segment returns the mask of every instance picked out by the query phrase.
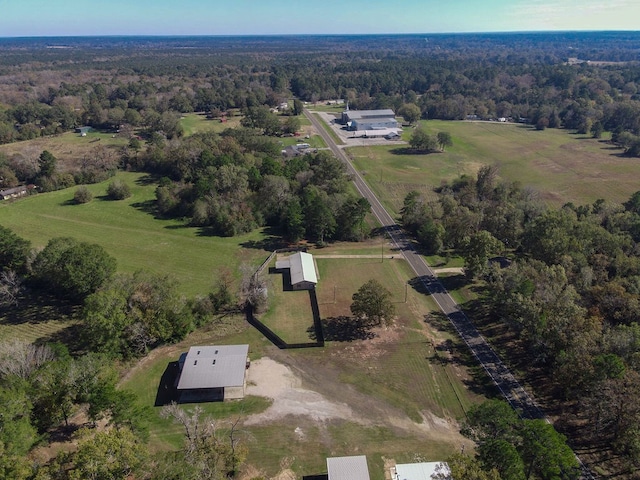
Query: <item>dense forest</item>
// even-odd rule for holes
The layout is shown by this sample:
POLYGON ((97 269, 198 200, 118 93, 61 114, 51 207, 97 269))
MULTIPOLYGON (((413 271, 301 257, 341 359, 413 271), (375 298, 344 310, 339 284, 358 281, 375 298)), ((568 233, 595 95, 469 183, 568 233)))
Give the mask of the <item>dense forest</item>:
POLYGON ((640 277, 640 191, 623 204, 615 204, 601 199, 590 205, 565 204, 560 210, 548 209, 538 200, 537 195, 516 185, 499 181, 497 167, 483 166, 475 178, 464 176, 440 186, 437 201, 426 201, 415 191, 406 196, 402 212, 402 222, 428 254, 456 252, 464 258, 468 280, 483 279, 482 296, 473 310, 475 321, 507 332, 512 358, 521 356, 520 367, 532 377, 544 378, 539 394, 550 394, 557 400, 552 404, 563 411, 565 428, 577 428, 576 443, 596 445, 604 451, 609 448, 635 465, 640 459, 638 429, 640 412, 634 399, 640 390, 639 339, 640 292, 638 288, 640 277))
MULTIPOLYGON (((0 155, 0 189, 34 182, 42 192, 106 180, 120 168, 151 173, 158 183, 153 214, 180 219, 213 235, 234 236, 265 225, 273 226, 285 242, 359 240, 369 233, 364 225, 369 203, 351 192, 345 166, 325 151, 284 159, 274 137, 295 132, 302 103, 344 98, 354 108, 393 108, 411 122, 419 119, 496 119, 529 123, 539 129, 563 128, 599 137, 605 132, 631 156, 640 156, 640 34, 608 33, 202 38, 68 38, 0 39, 0 144, 60 134, 85 125, 126 138, 128 144, 115 156, 103 151, 77 165, 63 165, 51 153, 0 155), (241 127, 184 137, 179 116, 192 111, 220 119, 231 112, 243 116, 241 127), (283 117, 269 110, 294 97, 293 108, 283 117)), ((630 472, 640 461, 640 324, 640 192, 621 205, 602 199, 590 205, 566 205, 557 211, 547 208, 533 192, 500 180, 496 167, 483 166, 475 177, 464 176, 440 186, 437 201, 426 201, 415 191, 405 198, 401 222, 427 253, 461 254, 468 278, 483 290, 471 313, 479 325, 504 332, 526 375, 546 379, 536 383, 576 445, 587 445, 622 460, 630 472)), ((170 408, 165 413, 186 427, 185 450, 151 460, 145 447, 147 411, 136 406, 131 393, 118 388, 113 359, 133 359, 164 343, 174 342, 211 320, 213 313, 235 308, 246 299, 236 298, 223 274, 209 295, 194 300, 181 297, 173 280, 144 272, 117 274, 115 261, 100 246, 56 237, 38 252, 11 231, 0 226, 0 299, 3 308, 14 308, 26 289, 48 293, 77 313, 81 323, 76 350, 62 345, 0 344, 0 478, 85 479, 100 469, 100 478, 218 478, 233 473, 244 452, 232 450, 196 411, 190 419, 170 408), (36 445, 58 433, 82 404, 91 423, 106 421, 115 428, 98 435, 77 434, 78 451, 60 454, 47 465, 37 465, 26 456, 36 445), (113 462, 97 465, 91 461, 118 452, 113 462)), ((532 468, 535 459, 527 449, 547 427, 540 423, 523 424, 500 413, 508 425, 491 440, 517 443, 522 462, 512 471, 501 469, 490 478, 523 478, 526 464, 538 478, 562 478, 561 473, 532 468)), ((485 470, 497 467, 496 443, 487 442, 486 413, 480 409, 470 412, 468 435, 479 443, 485 470)), ((107 194, 114 199, 127 196, 126 187, 113 181, 107 194)), ((76 202, 87 201, 87 192, 78 188, 76 202)))

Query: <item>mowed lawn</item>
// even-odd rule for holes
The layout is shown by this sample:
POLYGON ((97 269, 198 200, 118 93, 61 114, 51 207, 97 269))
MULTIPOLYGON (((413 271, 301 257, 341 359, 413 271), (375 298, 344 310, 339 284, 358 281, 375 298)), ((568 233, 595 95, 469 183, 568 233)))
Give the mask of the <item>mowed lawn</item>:
POLYGON ((315 342, 312 332, 314 325, 309 292, 305 290, 293 291, 283 291, 283 275, 278 273, 268 274, 269 308, 265 314, 257 315, 258 319, 283 340, 286 344, 311 343, 315 342))
POLYGON ((468 390, 464 383, 465 371, 449 356, 450 352, 441 351, 441 346, 452 342, 458 348, 465 349, 458 337, 448 332, 431 330, 426 324, 426 319, 439 309, 429 296, 417 292, 406 283, 414 277, 409 266, 403 259, 399 258, 382 262, 378 259, 326 259, 316 257, 320 278, 317 290, 320 312, 328 339, 342 373, 342 381, 352 384, 365 393, 376 396, 403 410, 415 421, 419 422, 423 411, 430 411, 443 418, 461 419, 470 405, 480 398, 468 390), (396 309, 395 325, 389 329, 378 331, 379 338, 352 342, 342 341, 326 328, 334 318, 350 317, 351 297, 361 285, 370 279, 376 279, 388 289, 396 309), (334 304, 334 286, 336 300, 334 304))
MULTIPOLYGON (((398 213, 408 191, 417 190, 431 196, 433 188, 462 174, 474 175, 482 164, 498 165, 500 179, 519 182, 523 187, 530 187, 540 192, 543 199, 552 205, 558 206, 570 201, 579 204, 591 203, 600 198, 617 202, 626 201, 635 191, 640 190, 640 160, 621 156, 622 150, 614 147, 605 141, 571 133, 566 130, 550 129, 539 131, 525 125, 490 122, 442 121, 431 120, 421 123, 433 136, 440 131, 448 131, 452 136, 454 145, 444 152, 425 155, 406 154, 402 150, 407 145, 390 145, 352 148, 348 150, 356 167, 389 208, 398 213)), ((410 138, 412 130, 406 129, 404 137, 410 138)))
POLYGON ((246 235, 231 238, 224 238, 204 235, 200 229, 185 226, 183 221, 154 218, 153 210, 156 186, 146 175, 122 172, 116 176, 131 186, 132 196, 122 201, 112 201, 105 198, 106 188, 111 180, 86 187, 94 194, 94 199, 88 204, 77 205, 73 203, 74 188, 27 197, 14 202, 0 204, 0 224, 11 229, 17 234, 32 242, 33 247, 42 248, 53 237, 70 236, 82 241, 101 244, 111 256, 116 257, 118 272, 134 272, 141 269, 172 276, 178 281, 181 291, 190 296, 207 294, 212 288, 214 276, 222 266, 235 272, 240 262, 257 263, 266 256, 264 251, 250 247, 263 238, 262 231, 258 230, 246 235))
MULTIPOLYGON (((304 378, 327 379, 320 381, 345 386, 328 389, 324 394, 328 401, 358 406, 362 393, 376 405, 387 405, 378 412, 404 419, 403 412, 416 423, 429 425, 435 418, 461 420, 469 406, 481 400, 480 396, 467 389, 465 382, 473 381, 457 354, 451 355, 442 345, 449 345, 452 350, 463 349, 451 333, 432 329, 424 320, 436 308, 430 298, 404 285, 413 276, 403 259, 339 258, 324 258, 317 256, 319 273, 318 298, 322 319, 350 314, 351 295, 368 279, 377 278, 391 290, 398 314, 395 325, 387 329, 375 329, 375 338, 347 341, 333 338, 322 348, 279 351, 259 333, 239 318, 229 318, 191 335, 179 345, 166 347, 155 353, 127 378, 123 386, 134 390, 143 404, 152 406, 164 368, 190 345, 249 343, 252 360, 266 355, 296 366, 295 371, 304 378)), ((320 423, 307 416, 291 415, 284 418, 242 428, 241 432, 249 450, 247 462, 272 477, 281 469, 282 461, 288 458, 297 477, 326 471, 326 456, 366 454, 372 468, 372 480, 383 480, 383 457, 409 463, 417 455, 432 460, 446 458, 461 447, 449 437, 441 438, 383 425, 390 417, 373 419, 376 426, 364 425, 340 419, 320 423)), ((287 315, 291 332, 297 327, 304 337, 311 322, 310 312, 291 308, 290 296, 300 294, 300 305, 308 304, 308 292, 283 292, 281 277, 269 281, 271 316, 287 315)), ((267 408, 269 401, 258 397, 249 397, 241 402, 202 405, 208 413, 218 418, 244 418, 267 408)), ((159 407, 155 407, 151 431, 151 444, 154 451, 179 447, 182 434, 181 427, 159 417, 159 407)), ((335 255, 339 252, 374 251, 379 248, 375 241, 363 244, 339 244, 318 250, 325 255, 335 255)))

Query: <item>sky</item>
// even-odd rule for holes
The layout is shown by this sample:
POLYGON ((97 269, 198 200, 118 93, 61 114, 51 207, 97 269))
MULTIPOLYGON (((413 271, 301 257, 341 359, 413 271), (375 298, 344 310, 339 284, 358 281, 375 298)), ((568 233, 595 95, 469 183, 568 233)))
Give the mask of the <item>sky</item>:
POLYGON ((426 33, 579 30, 640 30, 640 0, 223 0, 0 0, 0 37, 33 36, 148 35, 237 35, 426 33))

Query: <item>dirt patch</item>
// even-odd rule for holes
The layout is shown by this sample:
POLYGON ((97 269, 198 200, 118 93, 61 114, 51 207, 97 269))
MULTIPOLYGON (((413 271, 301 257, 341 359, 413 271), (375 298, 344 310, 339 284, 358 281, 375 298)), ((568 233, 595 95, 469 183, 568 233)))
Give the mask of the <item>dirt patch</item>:
MULTIPOLYGON (((273 351, 271 356, 278 357, 278 361, 272 358, 264 357, 252 363, 248 380, 247 394, 269 397, 273 400, 272 405, 262 413, 249 416, 244 422, 246 426, 272 423, 283 419, 288 416, 303 416, 311 419, 321 426, 336 420, 351 422, 365 426, 383 426, 395 431, 408 433, 446 443, 465 444, 472 446, 470 442, 459 434, 458 426, 428 412, 423 412, 421 424, 414 422, 403 412, 377 399, 361 393, 351 386, 337 381, 339 373, 329 364, 315 362, 308 365, 300 358, 292 359, 286 352, 273 351)), ((399 333, 389 328, 388 334, 376 342, 389 342, 399 333)), ((363 342, 371 345, 369 354, 374 354, 376 341, 363 342)), ((296 430, 297 435, 303 439, 305 432, 296 430)))
POLYGON ((252 363, 249 373, 247 394, 267 397, 273 399, 273 404, 264 412, 251 416, 245 421, 245 425, 252 425, 275 421, 290 415, 299 415, 311 417, 315 421, 321 422, 337 418, 357 422, 359 420, 350 407, 345 404, 330 401, 317 392, 302 388, 302 381, 295 376, 289 368, 266 357, 252 363))

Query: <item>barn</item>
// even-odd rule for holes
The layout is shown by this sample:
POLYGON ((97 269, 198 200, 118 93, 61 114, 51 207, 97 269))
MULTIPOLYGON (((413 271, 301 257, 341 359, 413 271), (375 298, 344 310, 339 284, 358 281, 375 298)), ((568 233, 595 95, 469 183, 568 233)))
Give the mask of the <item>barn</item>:
POLYGON ((246 371, 249 366, 248 352, 249 346, 245 345, 194 346, 181 355, 179 361, 179 375, 177 383, 179 403, 189 403, 226 400, 243 398, 246 384, 246 371))
POLYGON ((0 190, 0 200, 4 200, 12 198, 15 198, 27 195, 29 192, 29 190, 33 190, 36 187, 33 185, 24 185, 22 186, 16 187, 0 190))
POLYGON ((313 256, 305 252, 299 252, 282 259, 276 261, 276 270, 289 270, 291 279, 291 285, 294 290, 309 290, 314 289, 318 281, 313 256))

